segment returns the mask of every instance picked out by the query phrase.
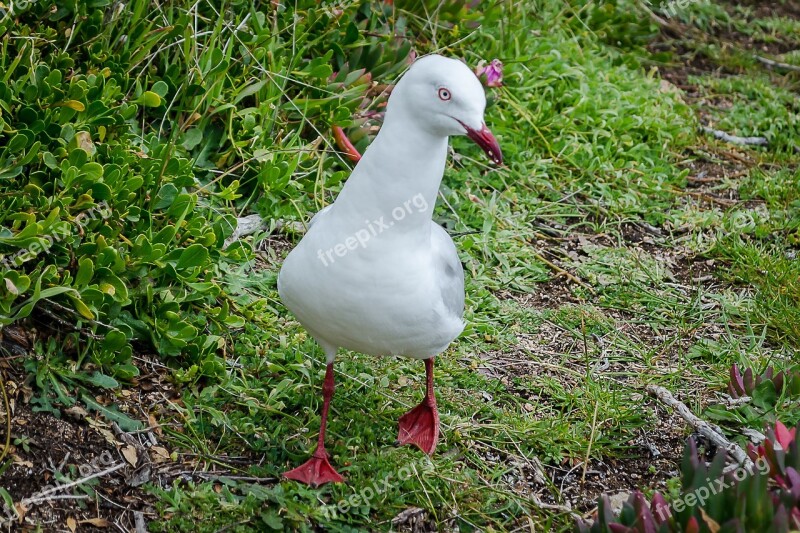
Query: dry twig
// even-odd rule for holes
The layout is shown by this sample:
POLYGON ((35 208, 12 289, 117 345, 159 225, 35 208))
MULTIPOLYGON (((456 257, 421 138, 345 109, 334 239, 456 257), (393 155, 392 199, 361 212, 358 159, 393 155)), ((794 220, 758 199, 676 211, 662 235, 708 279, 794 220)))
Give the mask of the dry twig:
POLYGON ((651 384, 646 387, 646 391, 667 405, 675 409, 682 418, 700 434, 708 439, 717 446, 724 449, 737 463, 750 471, 754 466, 752 461, 741 447, 730 441, 719 431, 709 423, 699 418, 683 403, 674 397, 670 391, 663 387, 651 384))
POLYGON ((744 137, 732 135, 720 130, 704 126, 700 129, 705 133, 709 134, 718 139, 729 143, 741 145, 748 145, 765 146, 768 144, 768 140, 764 137, 756 136, 744 137))
POLYGON ((31 498, 22 499, 20 503, 24 506, 33 503, 38 503, 58 499, 65 499, 65 495, 60 495, 48 496, 82 484, 93 479, 98 478, 117 471, 125 467, 125 463, 119 463, 119 464, 99 472, 97 472, 83 478, 62 485, 58 485, 54 487, 36 494, 31 498))
POLYGON ((758 55, 754 55, 756 59, 763 64, 771 68, 800 72, 800 66, 776 61, 758 55))

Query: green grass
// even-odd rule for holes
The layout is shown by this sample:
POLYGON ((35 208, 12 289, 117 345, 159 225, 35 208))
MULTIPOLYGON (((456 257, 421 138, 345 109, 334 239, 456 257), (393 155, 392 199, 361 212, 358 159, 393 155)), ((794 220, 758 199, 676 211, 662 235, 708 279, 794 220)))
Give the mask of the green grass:
MULTIPOLYGON (((167 447, 200 470, 214 465, 229 477, 147 489, 158 497, 156 531, 246 531, 272 529, 389 530, 392 518, 410 507, 423 508, 426 520, 439 530, 567 530, 574 521, 569 514, 538 503, 571 505, 565 494, 594 492, 579 502, 578 513, 589 511, 598 488, 580 486, 582 469, 648 455, 639 438, 659 427, 660 408, 643 396, 644 384, 662 383, 700 414, 725 388, 730 365, 789 367, 800 345, 799 195, 797 79, 735 59, 742 50, 705 54, 740 70, 728 77, 708 72, 688 78, 700 96, 691 100, 663 86, 651 64, 664 61, 645 48, 659 33, 640 4, 527 1, 452 13, 433 2, 371 4, 252 6, 241 2, 140 4, 124 16, 113 16, 103 1, 49 11, 53 3, 43 0, 15 19, 4 18, 1 106, 4 129, 0 198, 4 254, 27 246, 26 223, 40 236, 104 199, 113 205, 110 221, 93 222, 46 254, 4 273, 3 324, 22 323, 34 304, 78 323, 74 332, 53 332, 24 367, 36 379, 36 404, 54 413, 100 387, 113 396, 136 376, 132 349, 157 353, 184 402, 162 407, 167 447), (311 452, 318 427, 323 354, 277 299, 276 279, 282 252, 258 252, 274 243, 263 232, 223 249, 235 217, 255 212, 270 220, 306 221, 338 192, 350 169, 333 144, 330 125, 344 125, 363 149, 370 139, 352 118, 363 97, 375 109, 359 69, 388 84, 402 71, 412 42, 418 51, 462 56, 471 64, 498 56, 506 65, 504 88, 490 91, 487 119, 506 155, 506 166, 491 170, 479 150, 462 138, 451 142, 461 158, 447 169, 435 218, 453 232, 467 273, 467 330, 437 362, 436 387, 444 431, 435 457, 393 447, 398 417, 422 396, 424 372, 420 362, 341 353, 328 438, 332 459, 348 482, 315 490, 276 478, 311 452), (735 205, 709 204, 687 187, 703 158, 713 160, 727 175, 701 194, 738 193, 735 205), (726 156, 733 148, 697 134, 701 118, 734 135, 765 135, 770 147, 738 150, 739 160, 726 156), (572 291, 570 298, 541 299, 553 282, 572 291), (58 89, 55 78, 74 71, 68 89, 58 89), (235 479, 235 475, 263 477, 261 484, 235 479), (631 227, 647 238, 631 239, 631 227), (564 279, 564 269, 581 283, 564 279)), ((708 53, 716 27, 750 28, 787 40, 795 23, 772 18, 747 26, 748 13, 701 2, 677 19, 710 35, 683 45, 708 53)), ((745 423, 762 430, 757 419, 725 425, 735 435, 745 423)), ((799 418, 796 402, 785 402, 787 421, 799 418)), ((669 433, 678 441, 689 432, 677 425, 669 433)), ((617 484, 631 488, 631 479, 622 474, 617 484)), ((102 413, 134 423, 110 408, 102 413)))

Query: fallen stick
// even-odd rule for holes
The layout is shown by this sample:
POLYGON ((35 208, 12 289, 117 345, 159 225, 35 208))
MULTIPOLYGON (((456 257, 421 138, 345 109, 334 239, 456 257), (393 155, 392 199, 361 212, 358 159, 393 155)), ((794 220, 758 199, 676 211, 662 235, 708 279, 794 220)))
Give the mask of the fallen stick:
POLYGON ((238 218, 237 219, 237 225, 233 232, 225 241, 223 245, 223 249, 228 247, 231 244, 240 238, 268 228, 269 223, 256 214, 238 218))
POLYGON ((79 500, 88 499, 90 496, 83 494, 85 495, 53 495, 40 498, 31 498, 23 500, 21 504, 26 507, 31 504, 41 503, 46 501, 67 500, 79 500))
MULTIPOLYGON (((256 214, 246 216, 237 218, 237 225, 232 234, 225 241, 223 245, 223 250, 234 242, 242 237, 250 235, 259 231, 270 229, 270 222, 256 214)), ((283 232, 287 230, 297 233, 303 233, 306 227, 301 222, 291 221, 285 221, 281 219, 275 221, 274 232, 283 232)))
POLYGON ((116 465, 100 472, 98 472, 72 482, 54 487, 36 494, 32 498, 28 498, 21 500, 20 504, 25 505, 29 503, 37 503, 42 501, 46 501, 50 499, 56 499, 56 497, 47 498, 44 496, 63 491, 67 489, 87 482, 91 480, 117 471, 125 467, 125 463, 120 463, 116 465))
POLYGON ((273 477, 238 476, 236 475, 216 474, 199 472, 194 473, 187 471, 181 473, 184 475, 195 476, 207 480, 217 481, 225 479, 230 480, 257 483, 270 483, 278 481, 280 479, 273 477))
POLYGON ((755 58, 760 62, 771 68, 774 68, 792 71, 796 72, 800 72, 800 66, 781 62, 775 61, 761 56, 755 55, 755 58))
POLYGON ((729 143, 743 145, 751 145, 764 146, 768 144, 768 140, 763 137, 754 136, 750 137, 742 137, 729 134, 723 131, 703 126, 702 131, 713 136, 718 139, 729 143))
POLYGON ((557 504, 550 504, 543 502, 538 498, 532 494, 531 500, 536 506, 543 509, 555 511, 570 515, 573 519, 577 520, 581 520, 584 518, 573 509, 568 506, 557 504))
POLYGON ((712 425, 693 414, 685 404, 675 398, 670 391, 663 387, 651 384, 646 386, 646 391, 667 405, 675 409, 681 417, 701 435, 705 437, 718 447, 723 448, 740 465, 746 469, 751 470, 755 467, 752 461, 741 447, 730 441, 716 429, 712 425))

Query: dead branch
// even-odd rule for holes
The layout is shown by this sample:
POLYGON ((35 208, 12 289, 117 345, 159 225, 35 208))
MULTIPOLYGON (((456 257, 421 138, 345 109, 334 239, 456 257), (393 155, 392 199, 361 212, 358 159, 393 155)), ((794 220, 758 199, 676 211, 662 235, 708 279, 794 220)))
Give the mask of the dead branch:
POLYGON ((760 62, 765 65, 771 68, 800 72, 800 66, 781 62, 776 61, 757 55, 753 56, 760 62))
POLYGON ((674 397, 670 391, 663 387, 651 384, 646 386, 646 391, 665 404, 675 409, 682 418, 701 435, 705 437, 718 447, 722 448, 735 460, 746 469, 751 470, 754 466, 752 461, 741 447, 730 441, 717 429, 707 422, 701 419, 691 412, 689 408, 683 403, 674 397))
POLYGON ((700 129, 705 133, 709 134, 722 141, 734 144, 745 145, 767 146, 768 142, 766 138, 757 136, 743 137, 731 135, 723 131, 704 126, 700 129))
POLYGON ((543 509, 555 511, 566 514, 570 515, 574 519, 578 520, 582 520, 584 518, 580 515, 573 509, 570 506, 557 504, 551 504, 543 502, 538 498, 532 494, 531 500, 536 506, 543 509))
POLYGON ((26 507, 31 504, 35 504, 47 501, 66 500, 80 500, 89 499, 88 495, 70 495, 53 495, 45 497, 39 498, 32 498, 23 500, 21 503, 24 507, 26 507))
MULTIPOLYGON (((237 218, 237 222, 235 230, 225 241, 223 245, 223 249, 228 247, 234 242, 245 236, 261 231, 270 230, 270 222, 255 214, 246 216, 237 218)), ((293 221, 285 221, 281 219, 275 221, 273 232, 283 232, 304 233, 306 228, 301 222, 293 221)))
POLYGON ((61 485, 54 487, 42 492, 35 494, 33 498, 29 498, 23 499, 20 503, 26 506, 31 503, 37 503, 54 499, 64 499, 59 496, 48 497, 48 495, 59 492, 84 483, 93 479, 98 478, 117 471, 125 467, 125 463, 119 463, 119 464, 99 472, 97 472, 83 478, 61 485))
POLYGON ((585 283, 577 277, 563 268, 545 258, 534 249, 533 252, 534 256, 543 263, 557 273, 556 276, 563 276, 590 292, 592 294, 596 294, 593 288, 585 283))

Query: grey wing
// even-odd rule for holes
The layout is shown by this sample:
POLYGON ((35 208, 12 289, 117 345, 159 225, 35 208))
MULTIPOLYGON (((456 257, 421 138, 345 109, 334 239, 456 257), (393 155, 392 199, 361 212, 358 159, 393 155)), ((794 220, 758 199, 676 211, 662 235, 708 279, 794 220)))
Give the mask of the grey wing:
POLYGON ((431 239, 436 271, 442 299, 446 309, 461 320, 464 310, 464 275, 463 268, 459 259, 456 248, 451 238, 443 228, 437 224, 432 223, 431 239))

